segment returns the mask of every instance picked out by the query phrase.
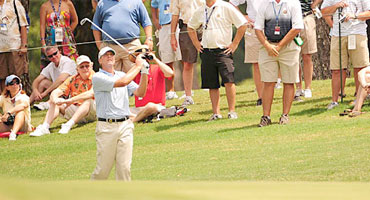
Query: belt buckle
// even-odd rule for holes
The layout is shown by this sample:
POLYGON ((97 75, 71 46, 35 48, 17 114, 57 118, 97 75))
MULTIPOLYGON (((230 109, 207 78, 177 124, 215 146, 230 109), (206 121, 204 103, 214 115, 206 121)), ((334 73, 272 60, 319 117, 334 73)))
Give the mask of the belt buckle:
POLYGON ((113 122, 113 119, 108 119, 108 122, 111 123, 113 122))

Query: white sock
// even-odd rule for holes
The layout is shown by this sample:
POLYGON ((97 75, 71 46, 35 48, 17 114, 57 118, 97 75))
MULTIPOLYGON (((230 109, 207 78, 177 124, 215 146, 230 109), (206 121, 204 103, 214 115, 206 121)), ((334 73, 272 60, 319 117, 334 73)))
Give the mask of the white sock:
POLYGON ((43 125, 46 129, 49 129, 50 128, 50 124, 49 124, 46 122, 44 122, 43 125))
POLYGON ((65 124, 71 127, 75 124, 74 120, 71 119, 65 124))

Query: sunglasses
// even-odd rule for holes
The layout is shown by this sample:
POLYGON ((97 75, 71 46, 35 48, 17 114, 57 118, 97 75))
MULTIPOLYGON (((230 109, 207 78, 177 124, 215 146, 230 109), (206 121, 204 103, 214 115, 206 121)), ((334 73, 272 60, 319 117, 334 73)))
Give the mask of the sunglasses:
POLYGON ((91 66, 89 65, 80 65, 79 68, 81 69, 86 68, 87 69, 91 66))
POLYGON ((17 84, 18 86, 19 82, 20 81, 16 80, 11 82, 7 85, 11 86, 15 84, 17 84))
POLYGON ((54 52, 53 54, 46 56, 49 58, 51 58, 57 55, 58 53, 58 51, 54 52))

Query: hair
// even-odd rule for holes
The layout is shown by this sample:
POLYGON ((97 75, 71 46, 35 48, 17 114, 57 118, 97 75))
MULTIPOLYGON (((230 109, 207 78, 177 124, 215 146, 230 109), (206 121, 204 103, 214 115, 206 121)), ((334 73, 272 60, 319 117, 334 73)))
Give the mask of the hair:
POLYGON ((59 46, 54 45, 52 46, 47 46, 45 50, 45 52, 51 51, 50 50, 55 48, 55 49, 59 50, 58 47, 59 46))
MULTIPOLYGON (((2 92, 1 95, 7 98, 11 96, 10 92, 11 91, 7 90, 7 85, 2 92)), ((18 85, 20 86, 21 94, 25 94, 27 93, 23 90, 21 90, 21 83, 18 85)))

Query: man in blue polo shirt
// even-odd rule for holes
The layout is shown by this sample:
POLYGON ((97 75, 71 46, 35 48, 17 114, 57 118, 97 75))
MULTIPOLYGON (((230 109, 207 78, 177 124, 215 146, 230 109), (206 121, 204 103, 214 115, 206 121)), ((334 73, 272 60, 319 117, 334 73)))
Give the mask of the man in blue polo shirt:
POLYGON ((94 94, 96 102, 96 112, 98 120, 96 130, 97 156, 97 165, 92 175, 91 179, 107 179, 115 161, 116 163, 116 180, 123 180, 127 181, 131 180, 130 170, 132 157, 133 143, 133 132, 134 126, 132 122, 129 118, 130 113, 129 106, 129 96, 134 95, 140 97, 145 96, 148 81, 149 65, 141 56, 137 56, 135 65, 126 73, 114 70, 115 58, 116 53, 111 47, 105 47, 100 50, 98 58, 101 67, 100 71, 94 74, 92 81, 93 85, 94 94), (139 85, 132 81, 140 71, 141 73, 141 79, 139 85))
MULTIPOLYGON (((140 36, 140 24, 143 28, 146 36, 145 44, 149 46, 150 50, 153 48, 152 31, 152 25, 147 11, 142 1, 140 0, 132 0, 128 1, 120 0, 100 0, 98 4, 94 15, 93 22, 111 36, 123 45, 127 49, 133 46, 141 45, 139 38, 140 36)), ((94 26, 92 26, 94 36, 98 49, 101 49, 106 46, 113 48, 116 52, 116 63, 114 67, 117 70, 127 72, 134 64, 128 60, 128 52, 122 49, 114 43, 94 26)))

